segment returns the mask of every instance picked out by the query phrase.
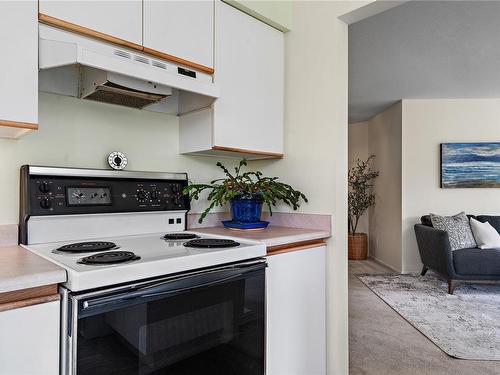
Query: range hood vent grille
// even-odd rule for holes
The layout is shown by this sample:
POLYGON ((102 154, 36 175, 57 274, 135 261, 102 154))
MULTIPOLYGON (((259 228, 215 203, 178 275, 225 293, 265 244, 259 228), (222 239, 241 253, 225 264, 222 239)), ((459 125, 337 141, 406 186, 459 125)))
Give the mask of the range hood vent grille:
POLYGON ((164 63, 153 60, 152 63, 153 66, 158 68, 165 69, 166 71, 167 67, 165 63, 164 65, 164 63))
POLYGON ((148 64, 149 66, 149 59, 146 58, 142 56, 136 55, 134 55, 134 60, 141 63, 148 64))
POLYGON ((114 55, 125 58, 130 59, 131 59, 131 54, 125 51, 115 49, 114 51, 114 55))
POLYGON ((97 86, 95 90, 90 94, 84 97, 86 99, 102 102, 136 108, 140 109, 157 102, 158 102, 169 95, 151 93, 135 90, 109 82, 104 83, 104 84, 97 86))

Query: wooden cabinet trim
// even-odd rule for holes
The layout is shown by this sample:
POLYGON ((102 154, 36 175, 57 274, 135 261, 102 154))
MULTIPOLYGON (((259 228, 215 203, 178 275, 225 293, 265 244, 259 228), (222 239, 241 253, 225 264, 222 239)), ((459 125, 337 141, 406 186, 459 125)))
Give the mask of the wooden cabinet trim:
POLYGON ((267 248, 267 255, 270 256, 284 253, 289 252, 303 250, 323 246, 327 245, 325 241, 321 239, 317 240, 311 240, 303 241, 292 243, 281 245, 271 246, 267 248))
POLYGON ((69 22, 59 19, 39 12, 38 16, 39 22, 49 25, 64 29, 87 36, 97 39, 140 51, 144 48, 141 45, 131 42, 100 32, 69 22))
POLYGON ((56 301, 60 299, 59 293, 54 295, 46 296, 28 299, 20 301, 12 302, 4 304, 0 304, 0 312, 10 310, 41 304, 56 301))
POLYGON ((48 285, 30 288, 8 292, 0 293, 0 311, 4 311, 29 306, 49 302, 54 301, 59 299, 58 288, 57 284, 50 284, 48 285))
POLYGON ((192 62, 169 54, 146 47, 143 47, 143 52, 150 55, 166 60, 192 68, 197 70, 211 75, 214 74, 214 69, 207 66, 192 62))
POLYGON ((7 292, 0 293, 0 304, 2 304, 24 300, 29 299, 52 295, 58 293, 58 289, 57 284, 50 284, 43 286, 35 287, 24 289, 7 292))
POLYGON ((38 124, 36 123, 19 122, 13 121, 4 120, 0 120, 0 126, 10 127, 24 129, 33 130, 37 130, 38 128, 38 124))
POLYGON ((97 39, 139 51, 144 53, 150 55, 195 69, 205 73, 212 74, 214 73, 214 69, 209 67, 186 60, 169 54, 145 47, 141 45, 119 38, 82 26, 69 22, 42 13, 38 13, 39 22, 49 25, 67 30, 97 39))
POLYGON ((238 153, 249 154, 259 155, 272 157, 275 158, 283 158, 285 154, 281 153, 278 153, 262 151, 254 150, 243 149, 230 147, 220 146, 214 145, 211 150, 220 151, 225 151, 238 153))

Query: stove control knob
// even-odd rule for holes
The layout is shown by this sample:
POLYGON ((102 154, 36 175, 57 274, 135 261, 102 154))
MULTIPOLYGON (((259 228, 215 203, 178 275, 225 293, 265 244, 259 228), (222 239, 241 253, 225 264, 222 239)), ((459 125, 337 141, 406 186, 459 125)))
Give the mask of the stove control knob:
POLYGON ((39 185, 39 190, 43 193, 48 193, 50 190, 50 185, 46 182, 45 181, 43 182, 39 185))
POLYGON ((159 194, 158 191, 154 190, 152 190, 150 194, 151 198, 151 199, 156 200, 159 198, 159 194))
POLYGON ((146 193, 142 190, 138 190, 136 195, 138 200, 141 201, 143 201, 146 197, 146 193))
POLYGON ((49 209, 51 206, 50 200, 47 198, 43 198, 40 202, 40 204, 41 208, 45 209, 49 209))

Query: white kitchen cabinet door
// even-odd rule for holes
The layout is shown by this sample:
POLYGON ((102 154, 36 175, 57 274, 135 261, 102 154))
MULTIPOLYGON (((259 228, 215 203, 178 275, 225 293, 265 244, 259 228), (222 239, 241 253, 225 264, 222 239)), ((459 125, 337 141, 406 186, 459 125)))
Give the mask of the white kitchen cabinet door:
POLYGON ((142 0, 106 0, 102 1, 94 0, 55 1, 51 0, 39 0, 39 12, 46 15, 68 22, 136 44, 142 46, 142 0))
POLYGON ((0 126, 0 137, 9 137, 9 131, 15 138, 14 132, 37 127, 38 119, 38 36, 37 1, 0 1, 0 43, 3 52, 0 61, 0 126))
POLYGON ((266 375, 324 375, 326 371, 326 296, 325 265, 326 245, 298 251, 294 251, 267 256, 268 266, 266 278, 267 323, 267 332, 266 375))
POLYGON ((59 301, 46 303, 0 312, 0 375, 53 375, 59 373, 59 357, 60 305, 59 301))
POLYGON ((220 97, 214 104, 214 146, 268 153, 283 154, 284 88, 284 37, 283 33, 221 1, 217 1, 215 23, 215 82, 220 90, 220 97))
POLYGON ((190 1, 170 1, 144 0, 144 47, 198 64, 213 69, 214 37, 214 0, 190 1))

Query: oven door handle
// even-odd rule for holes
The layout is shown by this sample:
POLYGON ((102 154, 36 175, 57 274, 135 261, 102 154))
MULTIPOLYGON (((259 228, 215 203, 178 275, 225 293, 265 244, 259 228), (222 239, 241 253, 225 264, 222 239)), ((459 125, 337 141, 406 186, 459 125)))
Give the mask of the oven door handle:
POLYGON ((140 298, 144 298, 160 296, 172 294, 176 293, 180 293, 186 291, 198 289, 204 287, 212 286, 221 283, 240 277, 244 274, 240 273, 235 275, 234 275, 223 278, 216 281, 208 282, 193 286, 189 287, 181 288, 177 289, 150 293, 141 295, 140 298))
MULTIPOLYGON (((83 310, 102 307, 106 305, 116 304, 121 302, 130 301, 136 299, 144 299, 150 297, 160 296, 178 293, 186 291, 214 285, 225 282, 243 275, 241 272, 237 274, 222 278, 217 280, 195 285, 184 287, 171 289, 161 290, 157 287, 148 288, 148 290, 157 290, 159 291, 149 293, 145 290, 142 290, 125 294, 106 297, 85 301, 82 304, 83 310)), ((169 285, 166 283, 160 286, 163 288, 169 285)))
POLYGON ((84 300, 81 301, 79 317, 88 316, 106 311, 110 311, 116 309, 139 303, 144 303, 146 299, 170 295, 224 283, 228 281, 240 278, 244 278, 246 274, 267 267, 264 263, 252 267, 244 268, 236 267, 215 272, 203 273, 189 277, 184 277, 163 282, 151 285, 127 292, 84 300))

